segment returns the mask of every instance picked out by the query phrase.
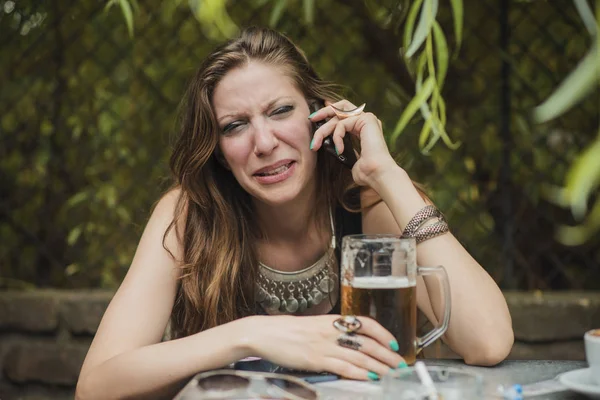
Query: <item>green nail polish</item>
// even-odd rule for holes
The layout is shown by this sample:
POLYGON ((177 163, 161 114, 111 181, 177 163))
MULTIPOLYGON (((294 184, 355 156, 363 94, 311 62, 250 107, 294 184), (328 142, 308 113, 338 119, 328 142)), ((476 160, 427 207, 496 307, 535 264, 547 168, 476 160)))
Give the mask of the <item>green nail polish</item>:
POLYGON ((311 141, 310 145, 310 149, 312 150, 314 146, 314 137, 311 141))
POLYGON ((380 379, 378 374, 374 373, 376 372, 369 371, 368 376, 367 374, 369 380, 376 381, 380 379))
POLYGON ((391 350, 395 351, 399 351, 399 345, 397 341, 395 340, 391 340, 393 341, 390 341, 389 345, 391 349, 391 350))
POLYGON ((407 363, 405 361, 401 361, 398 365, 399 370, 400 369, 403 369, 408 367, 407 363))
POLYGON ((337 156, 338 155, 339 157, 339 153, 337 147, 337 146, 334 145, 334 148, 337 156))
POLYGON ((315 112, 311 113, 308 117, 309 119, 313 117, 317 112, 316 110, 315 112))

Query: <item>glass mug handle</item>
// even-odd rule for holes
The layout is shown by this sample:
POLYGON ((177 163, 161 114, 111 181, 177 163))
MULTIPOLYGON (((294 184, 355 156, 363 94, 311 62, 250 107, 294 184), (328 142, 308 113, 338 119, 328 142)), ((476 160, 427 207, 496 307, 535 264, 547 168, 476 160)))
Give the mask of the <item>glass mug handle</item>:
POLYGON ((429 267, 417 266, 417 274, 421 276, 432 275, 440 275, 442 296, 444 303, 444 312, 443 317, 436 327, 423 336, 416 339, 417 353, 443 335, 447 330, 450 318, 451 304, 449 280, 445 268, 442 266, 429 267))

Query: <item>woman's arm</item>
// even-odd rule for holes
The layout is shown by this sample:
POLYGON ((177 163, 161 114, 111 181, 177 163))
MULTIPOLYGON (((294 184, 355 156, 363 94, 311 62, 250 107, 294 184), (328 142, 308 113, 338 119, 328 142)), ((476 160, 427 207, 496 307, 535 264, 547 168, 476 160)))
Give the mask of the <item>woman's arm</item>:
MULTIPOLYGON (((263 357, 290 368, 330 371, 354 379, 368 379, 370 370, 382 376, 392 367, 396 367, 403 360, 389 348, 393 336, 373 320, 364 317, 360 333, 365 336, 360 352, 339 346, 336 340, 340 333, 333 326, 334 315, 308 317, 274 316, 254 316, 240 319, 184 338, 161 343, 161 339, 171 313, 177 288, 177 264, 162 246, 162 238, 172 218, 178 194, 172 191, 158 203, 143 234, 129 271, 106 311, 84 362, 77 385, 76 396, 77 400, 100 399, 171 398, 188 378, 198 372, 224 367, 233 362, 251 355, 263 357)), ((165 242, 176 258, 181 260, 181 249, 172 229, 165 242)))
POLYGON ((96 364, 90 365, 86 372, 82 371, 77 387, 76 399, 153 399, 172 398, 175 394, 195 373, 207 370, 222 368, 248 355, 248 348, 244 343, 243 336, 247 334, 240 327, 245 320, 240 319, 185 338, 143 346, 125 351, 108 359, 95 358, 96 364))
MULTIPOLYGON (((142 236, 131 266, 122 284, 116 293, 106 311, 84 362, 77 385, 76 399, 117 398, 159 398, 164 395, 172 395, 182 381, 198 371, 220 367, 245 356, 245 348, 235 322, 182 339, 161 343, 161 339, 170 316, 176 293, 177 263, 162 246, 163 236, 172 218, 179 192, 173 190, 159 201, 142 236)), ((181 251, 173 228, 167 237, 166 244, 178 260, 181 256, 181 251)))
MULTIPOLYGON (((470 255, 450 232, 425 241, 418 245, 417 256, 419 264, 427 266, 443 265, 447 272, 451 290, 451 317, 448 330, 444 337, 447 344, 469 364, 492 365, 499 363, 509 354, 514 340, 511 319, 504 296, 492 278, 470 255)), ((393 233, 400 234, 411 218, 427 204, 415 187, 406 172, 395 164, 390 163, 381 173, 371 176, 370 185, 383 200, 366 211, 363 217, 364 232, 393 233)), ((440 289, 436 278, 432 277, 418 278, 418 305, 431 321, 437 321, 443 312, 443 301, 440 297, 440 289)), ((373 197, 372 190, 370 196, 367 194, 362 197, 373 197)))
MULTIPOLYGON (((493 280, 481 266, 472 258, 450 232, 418 244, 417 252, 420 265, 443 265, 449 277, 452 303, 450 324, 445 339, 452 349, 464 358, 468 364, 493 365, 503 360, 509 353, 514 340, 510 315, 503 295, 493 280)), ((341 120, 337 118, 331 107, 326 107, 311 116, 313 123, 329 117, 328 121, 314 133, 312 151, 318 151, 325 137, 331 135, 339 153, 344 151, 343 137, 348 133, 360 138, 361 150, 360 157, 352 169, 353 180, 359 185, 371 188, 363 191, 362 204, 374 204, 373 200, 383 199, 363 213, 363 230, 367 233, 393 233, 400 234, 409 221, 426 203, 414 186, 406 172, 396 164, 389 152, 382 131, 382 125, 375 115, 368 112, 341 120)), ((431 321, 436 321, 442 310, 437 281, 434 277, 418 278, 418 305, 431 321)), ((356 107, 345 99, 334 104, 341 109, 351 109, 356 107)))

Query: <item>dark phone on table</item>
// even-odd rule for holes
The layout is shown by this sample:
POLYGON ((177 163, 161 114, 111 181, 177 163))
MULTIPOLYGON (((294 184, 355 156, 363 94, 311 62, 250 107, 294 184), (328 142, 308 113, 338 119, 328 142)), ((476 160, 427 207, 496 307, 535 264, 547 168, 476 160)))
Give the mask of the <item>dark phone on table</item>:
MULTIPOLYGON (((343 153, 338 155, 335 149, 334 143, 331 135, 324 138, 322 146, 320 150, 322 149, 333 156, 345 166, 351 169, 357 161, 356 155, 352 144, 350 135, 346 134, 343 140, 344 144, 344 149, 343 153)), ((320 100, 311 104, 311 113, 317 111, 321 108, 326 107, 323 101, 320 100)), ((315 131, 325 123, 324 119, 313 124, 313 136, 315 131)))
POLYGON ((234 364, 233 368, 237 370, 252 371, 262 372, 279 373, 296 377, 310 383, 315 383, 331 381, 340 379, 338 375, 325 372, 320 373, 318 372, 299 370, 289 369, 278 365, 266 360, 258 359, 257 360, 239 361, 234 364))

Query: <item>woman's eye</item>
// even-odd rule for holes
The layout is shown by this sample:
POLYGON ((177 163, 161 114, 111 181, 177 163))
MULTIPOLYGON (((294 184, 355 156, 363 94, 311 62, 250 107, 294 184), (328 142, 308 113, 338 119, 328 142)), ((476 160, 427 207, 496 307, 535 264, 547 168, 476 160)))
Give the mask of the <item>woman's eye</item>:
POLYGON ((228 124, 224 127, 223 127, 222 131, 224 134, 229 133, 230 133, 235 130, 239 127, 243 125, 243 123, 239 122, 234 122, 229 124, 228 124))
POLYGON ((284 106, 277 108, 273 113, 273 115, 283 114, 288 112, 292 111, 294 107, 292 106, 284 106))

